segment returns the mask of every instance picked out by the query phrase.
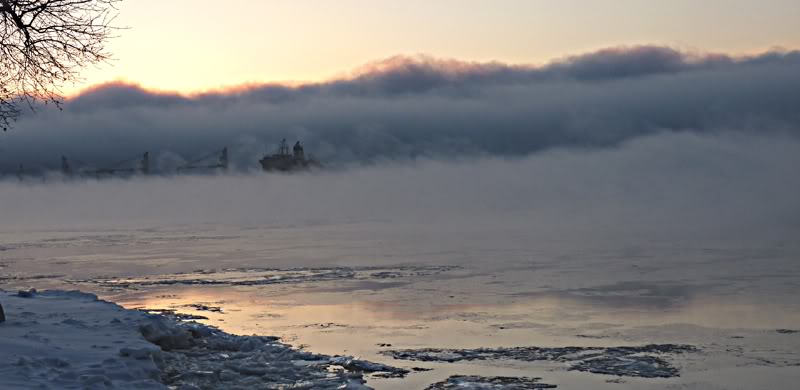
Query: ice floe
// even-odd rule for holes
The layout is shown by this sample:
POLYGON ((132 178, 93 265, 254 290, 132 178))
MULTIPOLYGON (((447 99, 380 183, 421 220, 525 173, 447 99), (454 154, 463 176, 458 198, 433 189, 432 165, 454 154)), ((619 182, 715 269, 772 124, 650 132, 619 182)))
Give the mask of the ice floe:
POLYGON ((679 370, 664 357, 671 354, 679 354, 697 351, 697 348, 689 345, 665 344, 651 344, 642 346, 604 347, 560 347, 552 348, 528 347, 461 349, 438 349, 434 348, 395 350, 386 350, 379 352, 397 359, 433 362, 450 362, 505 359, 531 362, 536 361, 552 361, 568 363, 569 369, 600 374, 623 376, 653 378, 661 377, 665 378, 679 376, 679 370))

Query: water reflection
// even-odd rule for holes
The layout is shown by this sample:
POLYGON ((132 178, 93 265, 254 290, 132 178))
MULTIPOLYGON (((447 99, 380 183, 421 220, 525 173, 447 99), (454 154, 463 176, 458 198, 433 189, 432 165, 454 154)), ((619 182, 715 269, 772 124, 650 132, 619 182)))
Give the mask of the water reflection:
MULTIPOLYGON (((459 302, 445 294, 415 294, 410 287, 373 291, 348 291, 342 286, 320 290, 297 287, 275 291, 275 286, 223 287, 215 286, 185 286, 116 294, 111 299, 127 307, 176 310, 180 312, 208 317, 203 322, 236 334, 264 334, 281 336, 285 342, 320 353, 352 355, 387 364, 404 365, 377 352, 387 348, 418 348, 425 347, 470 348, 505 346, 597 346, 633 345, 662 342, 695 344, 741 342, 742 333, 748 336, 744 343, 753 343, 758 334, 774 334, 774 329, 800 324, 800 310, 782 304, 730 299, 697 293, 678 294, 692 289, 655 287, 631 284, 596 289, 610 294, 579 294, 574 291, 518 296, 511 302, 500 296, 492 303, 476 297, 477 304, 459 302), (646 297, 639 300, 618 295, 623 291, 629 294, 658 292, 681 296, 665 305, 660 298, 648 307, 646 297), (221 308, 221 312, 202 310, 202 305, 221 308), (743 333, 748 328, 760 333, 743 333), (398 298, 409 295, 414 299, 398 298)), ((371 384, 383 388, 406 388, 416 382, 421 386, 444 378, 446 373, 471 373, 520 375, 521 371, 545 373, 552 379, 554 374, 540 364, 532 368, 509 367, 507 363, 486 361, 469 365, 466 372, 461 365, 421 364, 437 370, 404 381, 382 380, 371 384)), ((561 383, 584 380, 595 385, 595 380, 559 376, 561 383)), ((786 356, 794 356, 792 351, 800 345, 784 345, 786 356)))
POLYGON ((201 287, 193 286, 115 294, 111 299, 127 307, 176 310, 180 312, 209 317, 205 322, 237 334, 277 334, 294 343, 312 346, 315 350, 327 353, 374 353, 376 344, 388 343, 410 347, 424 345, 457 348, 487 346, 603 344, 620 337, 624 329, 681 324, 724 329, 775 329, 800 324, 800 310, 786 305, 699 295, 688 295, 665 306, 660 298, 651 307, 644 303, 648 300, 614 295, 607 296, 554 293, 518 297, 512 302, 452 303, 448 296, 427 294, 427 299, 417 293, 413 299, 392 299, 399 296, 415 295, 404 288, 399 291, 359 294, 328 289, 323 292, 304 290, 285 291, 281 295, 262 287, 201 287), (221 307, 221 312, 198 310, 193 304, 221 307))

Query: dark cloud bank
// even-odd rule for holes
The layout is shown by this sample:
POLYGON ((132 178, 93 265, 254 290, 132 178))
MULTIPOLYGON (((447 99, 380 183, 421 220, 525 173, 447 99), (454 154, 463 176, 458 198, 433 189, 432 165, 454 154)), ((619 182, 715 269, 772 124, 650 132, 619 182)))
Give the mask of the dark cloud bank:
POLYGON ((168 170, 182 161, 229 145, 235 162, 240 169, 254 169, 260 156, 273 149, 281 138, 302 139, 312 153, 328 163, 341 164, 403 159, 440 159, 475 157, 520 157, 558 148, 579 149, 612 147, 639 137, 663 133, 688 132, 709 135, 743 133, 752 135, 797 137, 800 133, 800 51, 776 51, 746 58, 682 52, 663 47, 647 46, 611 49, 570 57, 540 67, 507 65, 499 63, 469 63, 420 57, 397 57, 365 66, 348 78, 323 83, 294 86, 265 85, 187 96, 145 90, 136 86, 115 84, 96 87, 70 100, 62 113, 46 109, 22 119, 14 130, 0 135, 0 170, 13 173, 21 162, 31 169, 58 168, 61 154, 100 167, 150 150, 159 169, 168 170))

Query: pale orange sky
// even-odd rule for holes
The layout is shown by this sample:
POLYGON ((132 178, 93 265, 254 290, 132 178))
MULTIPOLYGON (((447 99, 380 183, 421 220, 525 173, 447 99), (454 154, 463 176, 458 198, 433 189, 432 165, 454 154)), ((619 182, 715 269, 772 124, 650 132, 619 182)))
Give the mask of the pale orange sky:
POLYGON ((126 0, 120 7, 118 24, 127 27, 108 47, 116 59, 111 64, 85 70, 83 83, 65 86, 64 91, 69 94, 97 83, 119 80, 137 83, 150 88, 191 92, 258 82, 318 81, 344 74, 365 63, 398 54, 423 54, 466 60, 540 64, 556 58, 609 46, 643 44, 662 44, 693 51, 711 51, 738 54, 759 52, 773 47, 800 48, 800 0, 672 0, 668 1, 622 0, 316 0, 277 1, 273 0, 126 0))

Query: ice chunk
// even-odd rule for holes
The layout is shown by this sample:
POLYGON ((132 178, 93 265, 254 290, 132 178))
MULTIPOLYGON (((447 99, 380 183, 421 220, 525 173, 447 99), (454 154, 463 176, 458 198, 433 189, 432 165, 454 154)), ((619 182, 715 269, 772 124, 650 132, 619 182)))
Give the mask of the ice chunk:
POLYGON ((356 359, 351 356, 336 356, 329 360, 331 364, 340 366, 352 371, 367 373, 380 373, 382 377, 402 377, 408 374, 411 371, 404 369, 390 366, 383 364, 356 359))
POLYGON ((192 333, 187 329, 178 326, 174 323, 165 318, 154 316, 150 321, 140 326, 142 336, 148 341, 159 346, 166 351, 177 349, 185 349, 192 346, 192 333))

